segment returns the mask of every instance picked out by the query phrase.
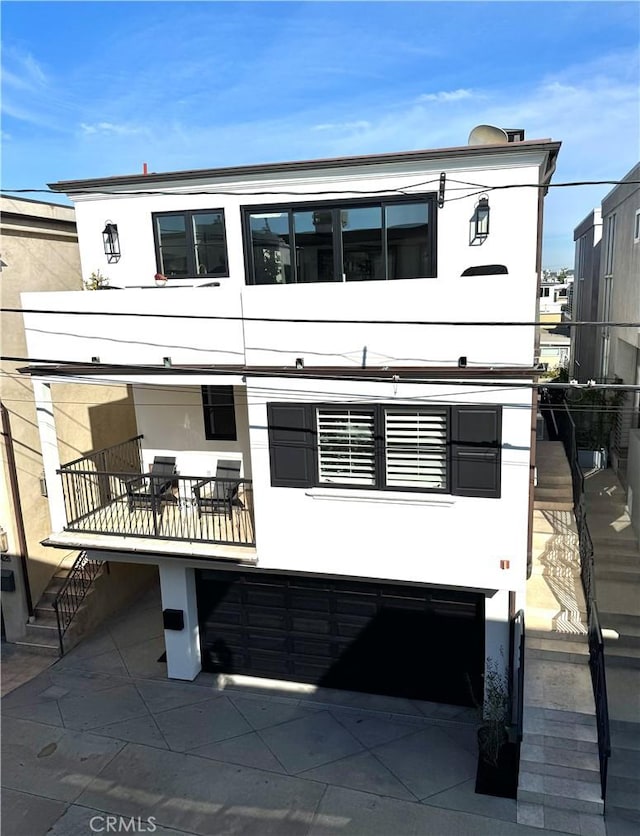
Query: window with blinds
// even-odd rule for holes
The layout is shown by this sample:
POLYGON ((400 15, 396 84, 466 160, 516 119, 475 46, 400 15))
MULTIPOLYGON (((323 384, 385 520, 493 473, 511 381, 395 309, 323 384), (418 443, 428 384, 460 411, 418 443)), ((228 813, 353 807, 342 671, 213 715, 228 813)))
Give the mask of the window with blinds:
POLYGON ((358 485, 376 485, 375 465, 375 435, 374 431, 375 415, 373 411, 360 411, 348 409, 318 409, 317 414, 318 458, 318 475, 320 483, 338 483, 358 485))
POLYGON ((435 490, 447 488, 447 411, 419 410, 411 411, 386 409, 384 418, 385 440, 385 474, 387 487, 409 487, 435 490))
POLYGON ((380 490, 448 493, 457 496, 500 498, 501 492, 502 409, 500 405, 482 404, 414 406, 394 404, 370 404, 362 405, 294 403, 267 404, 271 482, 273 487, 311 487, 322 485, 370 488, 380 490))

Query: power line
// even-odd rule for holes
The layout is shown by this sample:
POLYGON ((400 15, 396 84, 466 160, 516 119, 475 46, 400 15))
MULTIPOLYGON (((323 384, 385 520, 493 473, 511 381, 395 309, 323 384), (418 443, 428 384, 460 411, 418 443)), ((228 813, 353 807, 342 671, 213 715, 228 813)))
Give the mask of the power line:
MULTIPOLYGON (((183 190, 178 187, 171 190, 162 189, 120 190, 116 188, 111 190, 77 187, 65 192, 59 190, 24 188, 17 189, 3 188, 3 193, 19 194, 24 193, 35 193, 56 196, 63 194, 89 194, 97 196, 150 196, 155 195, 178 196, 245 196, 249 197, 296 196, 312 198, 316 195, 381 195, 397 193, 407 194, 407 189, 418 188, 437 183, 438 179, 386 189, 373 190, 339 189, 300 192, 287 190, 269 191, 219 190, 215 189, 203 190, 183 190)), ((525 188, 541 189, 607 185, 639 185, 640 181, 636 180, 585 180, 556 183, 538 183, 487 185, 466 183, 448 178, 447 182, 465 183, 459 190, 446 187, 447 191, 456 191, 468 188, 476 188, 484 192, 525 188)))
POLYGON ((559 323, 554 323, 539 321, 479 321, 425 320, 385 320, 318 318, 255 317, 201 314, 161 313, 109 311, 89 311, 22 308, 0 308, 0 313, 21 313, 55 315, 86 316, 126 317, 214 321, 265 322, 284 324, 379 325, 438 326, 494 327, 501 326, 511 327, 522 326, 533 327, 562 325, 566 327, 581 327, 585 326, 600 327, 640 327, 640 322, 582 321, 570 321, 559 323))
MULTIPOLYGON (((238 368, 225 368, 213 366, 190 366, 186 368, 171 366, 171 374, 193 376, 197 375, 226 376, 249 378, 316 380, 339 382, 409 384, 451 386, 459 387, 474 386, 481 388, 492 387, 496 389, 537 389, 541 387, 556 389, 631 391, 640 391, 640 384, 606 384, 567 382, 529 382, 525 380, 505 381, 447 377, 418 378, 402 376, 403 368, 380 369, 380 374, 333 374, 326 372, 312 372, 307 369, 270 368, 264 369, 242 367, 238 368)), ((129 376, 136 373, 157 372, 164 367, 142 364, 107 364, 112 374, 117 375, 119 369, 129 376)), ((73 373, 65 374, 63 368, 40 368, 36 376, 59 377, 95 382, 96 376, 91 374, 79 375, 73 373)), ((77 361, 0 356, 0 361, 51 364, 77 366, 77 361)), ((487 369, 482 378, 491 377, 491 369, 487 369)), ((110 382, 119 383, 123 382, 106 377, 110 382)), ((368 367, 367 371, 373 371, 377 367, 368 367)), ((428 372, 430 367, 425 366, 423 371, 428 372)), ((534 376, 536 370, 532 370, 530 376, 534 376)), ((523 372, 528 370, 518 369, 523 372)))

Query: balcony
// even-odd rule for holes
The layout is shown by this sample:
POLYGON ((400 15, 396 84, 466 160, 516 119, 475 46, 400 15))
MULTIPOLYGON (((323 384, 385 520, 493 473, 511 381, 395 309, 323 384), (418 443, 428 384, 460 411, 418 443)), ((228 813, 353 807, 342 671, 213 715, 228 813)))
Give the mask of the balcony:
POLYGON ((86 547, 160 551, 199 557, 230 558, 246 562, 255 546, 252 484, 250 480, 222 478, 200 475, 185 476, 176 472, 168 476, 143 471, 141 435, 80 458, 60 466, 66 519, 61 542, 73 541, 86 547), (246 549, 244 558, 239 552, 246 549))

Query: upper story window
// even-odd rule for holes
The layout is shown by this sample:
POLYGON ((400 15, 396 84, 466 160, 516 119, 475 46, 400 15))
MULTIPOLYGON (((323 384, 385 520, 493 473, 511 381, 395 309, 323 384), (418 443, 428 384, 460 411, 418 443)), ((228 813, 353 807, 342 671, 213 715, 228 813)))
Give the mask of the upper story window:
POLYGON ((431 194, 417 199, 354 202, 301 204, 289 206, 245 207, 244 216, 247 280, 251 284, 274 284, 361 281, 422 278, 436 276, 435 196, 431 194))
POLYGON ((211 440, 237 440, 233 386, 212 386, 204 385, 202 389, 202 395, 205 433, 205 438, 211 440))
POLYGON ((453 406, 439 405, 421 407, 396 405, 280 403, 270 403, 267 408, 271 475, 271 484, 275 487, 334 487, 402 491, 434 492, 454 495, 499 498, 501 493, 501 407, 486 405, 453 406))
POLYGON ((152 214, 158 272, 170 278, 228 276, 228 266, 224 216, 224 210, 203 210, 201 211, 157 213, 152 214))

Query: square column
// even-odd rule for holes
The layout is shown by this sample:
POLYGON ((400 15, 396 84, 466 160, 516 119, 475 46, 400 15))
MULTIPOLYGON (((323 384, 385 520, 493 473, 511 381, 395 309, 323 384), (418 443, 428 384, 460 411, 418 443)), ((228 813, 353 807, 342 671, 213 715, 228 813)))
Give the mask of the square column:
POLYGON ((66 522, 66 515, 62 479, 57 472, 60 467, 60 460, 53 404, 51 393, 51 385, 34 378, 32 382, 33 386, 44 473, 46 480, 51 527, 51 532, 59 532, 64 529, 66 522))
POLYGON ((510 663, 509 654, 509 590, 497 590, 491 597, 485 596, 485 682, 486 684, 487 660, 491 660, 497 671, 502 674, 508 669, 510 663))
POLYGON ((192 681, 201 670, 201 659, 196 595, 195 569, 166 562, 159 564, 159 572, 163 613, 167 610, 175 610, 182 614, 183 625, 181 629, 165 629, 164 633, 167 661, 168 678, 192 681))

